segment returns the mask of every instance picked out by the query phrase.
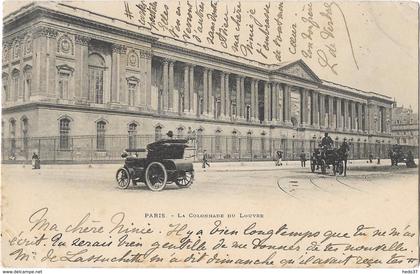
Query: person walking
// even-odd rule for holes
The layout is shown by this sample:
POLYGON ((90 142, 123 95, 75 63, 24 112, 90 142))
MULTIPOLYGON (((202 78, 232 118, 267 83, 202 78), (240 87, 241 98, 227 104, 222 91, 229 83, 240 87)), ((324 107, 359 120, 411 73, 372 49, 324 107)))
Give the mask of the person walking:
POLYGON ((209 168, 210 166, 210 164, 208 162, 208 154, 206 150, 203 151, 202 164, 202 168, 205 169, 207 165, 209 168))
POLYGON ((276 152, 277 159, 276 164, 276 166, 282 166, 282 160, 283 152, 279 150, 279 151, 276 152))
POLYGON ((304 151, 305 150, 302 150, 300 155, 301 167, 305 167, 306 165, 306 155, 304 151))

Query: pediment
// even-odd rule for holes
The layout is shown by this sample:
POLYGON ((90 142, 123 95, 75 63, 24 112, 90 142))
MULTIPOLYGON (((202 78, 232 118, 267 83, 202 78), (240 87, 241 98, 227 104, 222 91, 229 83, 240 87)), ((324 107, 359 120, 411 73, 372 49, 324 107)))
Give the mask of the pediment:
POLYGON ((279 73, 298 78, 311 81, 314 82, 321 82, 321 81, 318 77, 302 60, 299 60, 285 65, 276 70, 279 72, 279 73))

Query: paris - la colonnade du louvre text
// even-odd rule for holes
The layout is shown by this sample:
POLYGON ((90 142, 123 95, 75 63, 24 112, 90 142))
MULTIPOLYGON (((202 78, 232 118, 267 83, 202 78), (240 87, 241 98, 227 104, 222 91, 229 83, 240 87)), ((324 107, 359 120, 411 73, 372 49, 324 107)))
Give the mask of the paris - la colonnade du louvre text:
POLYGON ((110 157, 113 151, 119 155, 122 149, 131 146, 139 147, 164 136, 170 130, 178 137, 192 136, 199 151, 205 149, 213 155, 220 153, 220 157, 270 157, 279 148, 292 158, 303 149, 308 153, 317 143, 326 130, 338 144, 346 137, 358 146, 358 157, 366 157, 368 153, 382 153, 380 147, 392 143, 390 134, 392 98, 376 93, 363 91, 322 80, 301 60, 273 65, 268 65, 153 34, 149 29, 58 3, 44 2, 28 5, 4 18, 4 26, 2 78, 3 82, 2 121, 5 153, 26 157, 36 150, 44 157, 110 157), (88 150, 91 156, 83 155, 88 150))

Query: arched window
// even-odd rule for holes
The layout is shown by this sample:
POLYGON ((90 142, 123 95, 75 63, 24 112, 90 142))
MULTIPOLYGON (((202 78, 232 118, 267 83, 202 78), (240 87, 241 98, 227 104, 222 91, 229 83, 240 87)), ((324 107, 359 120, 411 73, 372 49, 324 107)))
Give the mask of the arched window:
POLYGON ((59 127, 60 127, 59 132, 60 135, 59 146, 61 150, 68 150, 70 147, 69 141, 70 129, 70 120, 67 118, 63 118, 60 120, 59 127))
POLYGON ((105 150, 105 140, 106 126, 106 122, 102 121, 98 121, 96 125, 97 131, 96 135, 97 137, 97 150, 105 150))
POLYGON ((196 135, 197 139, 196 138, 197 149, 198 151, 202 151, 203 147, 203 129, 201 128, 200 127, 197 131, 197 137, 196 135))
POLYGON ((9 123, 9 132, 10 144, 11 156, 15 156, 16 148, 16 120, 12 118, 9 123))
POLYGON ((249 132, 247 132, 246 140, 247 148, 247 153, 251 154, 252 152, 252 134, 249 130, 249 132))
POLYGON ((136 142, 137 128, 137 124, 135 123, 130 123, 128 129, 128 134, 129 148, 132 149, 136 147, 136 142))
POLYGON ((90 55, 88 59, 89 65, 89 100, 93 101, 98 104, 103 104, 104 100, 104 77, 105 65, 105 61, 101 55, 95 53, 90 55))
POLYGON ((162 139, 162 127, 159 125, 158 124, 155 128, 155 141, 157 141, 161 139, 162 139))
POLYGON ((221 132, 220 130, 216 130, 215 141, 215 151, 218 153, 222 152, 221 151, 221 132))
POLYGON ((233 153, 237 153, 238 151, 238 134, 236 130, 235 129, 232 133, 232 151, 233 153))

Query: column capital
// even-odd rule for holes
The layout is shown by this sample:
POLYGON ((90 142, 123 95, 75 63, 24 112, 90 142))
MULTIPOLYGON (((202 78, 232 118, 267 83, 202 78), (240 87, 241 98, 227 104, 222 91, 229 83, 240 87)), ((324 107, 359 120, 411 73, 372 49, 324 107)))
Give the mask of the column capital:
POLYGON ((146 50, 142 49, 141 51, 140 49, 140 57, 146 59, 151 59, 152 55, 152 52, 150 50, 146 50))
POLYGON ((75 43, 78 44, 85 46, 87 46, 89 42, 91 39, 91 38, 86 36, 80 35, 76 34, 78 35, 75 35, 75 43))
POLYGON ((110 47, 112 48, 112 52, 114 53, 125 54, 127 51, 127 47, 124 45, 118 44, 114 44, 110 47))
POLYGON ((34 38, 37 38, 43 36, 43 37, 52 38, 56 38, 58 34, 58 31, 52 28, 44 26, 39 26, 41 27, 36 28, 33 33, 34 33, 34 38))

